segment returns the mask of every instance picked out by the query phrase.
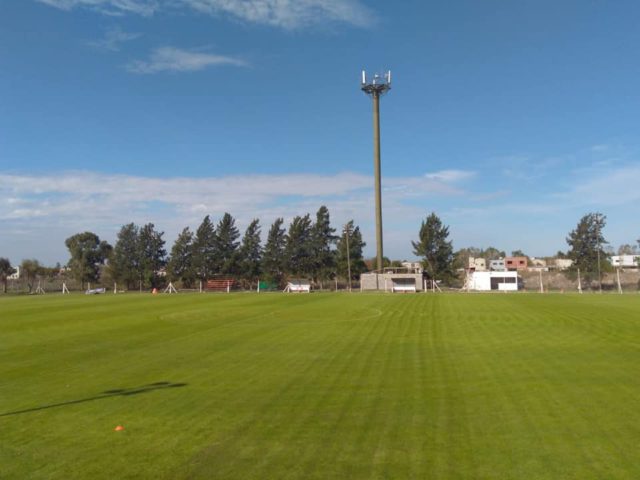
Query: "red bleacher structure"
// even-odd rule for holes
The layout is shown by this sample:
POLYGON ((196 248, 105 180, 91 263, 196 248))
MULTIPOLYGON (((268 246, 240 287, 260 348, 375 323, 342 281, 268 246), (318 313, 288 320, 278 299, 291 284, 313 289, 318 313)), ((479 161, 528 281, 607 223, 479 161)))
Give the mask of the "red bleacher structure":
POLYGON ((236 280, 232 278, 216 278, 207 280, 206 287, 206 291, 228 292, 232 290, 236 287, 236 280))

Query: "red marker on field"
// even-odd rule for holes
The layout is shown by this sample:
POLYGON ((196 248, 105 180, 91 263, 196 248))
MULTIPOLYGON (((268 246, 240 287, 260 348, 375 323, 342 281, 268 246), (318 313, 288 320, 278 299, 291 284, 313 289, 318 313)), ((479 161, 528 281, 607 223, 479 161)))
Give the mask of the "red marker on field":
POLYGON ((116 426, 114 430, 117 431, 122 431, 124 430, 124 426, 120 425, 116 426))

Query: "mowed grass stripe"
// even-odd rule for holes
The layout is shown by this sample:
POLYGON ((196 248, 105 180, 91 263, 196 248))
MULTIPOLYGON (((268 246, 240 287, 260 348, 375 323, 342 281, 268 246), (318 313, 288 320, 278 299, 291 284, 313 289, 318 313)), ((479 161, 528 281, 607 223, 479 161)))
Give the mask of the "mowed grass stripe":
POLYGON ((172 296, 134 295, 91 297, 0 298, 0 414, 62 402, 66 405, 0 417, 0 478, 569 478, 638 478, 640 428, 633 420, 640 404, 638 379, 640 296, 586 295, 283 295, 279 294, 183 295, 172 296), (124 395, 100 396, 105 390, 138 387, 162 381, 185 385, 124 395), (126 426, 125 432, 112 432, 118 422, 126 426))
MULTIPOLYGON (((308 426, 301 425, 313 415, 318 415, 318 404, 322 399, 322 395, 335 395, 335 384, 340 381, 339 369, 341 364, 358 350, 358 342, 364 346, 374 330, 375 324, 361 323, 357 315, 349 328, 334 339, 333 345, 322 338, 313 340, 306 350, 313 360, 306 365, 300 365, 288 374, 286 383, 276 390, 276 394, 270 396, 268 402, 259 405, 256 411, 256 418, 251 418, 239 432, 241 439, 225 437, 223 450, 231 449, 243 453, 236 443, 248 441, 250 446, 255 444, 256 435, 267 441, 274 441, 277 447, 275 452, 268 452, 264 455, 257 455, 252 450, 245 456, 237 454, 235 460, 247 463, 249 472, 256 463, 289 462, 299 462, 303 451, 295 455, 291 455, 291 440, 285 436, 289 432, 298 433, 309 432, 308 426), (259 432, 262 424, 266 424, 265 431, 259 432), (273 440, 273 436, 280 437, 284 432, 284 438, 273 440), (277 455, 284 448, 283 456, 277 455), (339 342, 338 350, 332 351, 339 342), (358 339, 355 344, 352 339, 358 339), (328 387, 326 382, 332 382, 328 387)), ((205 467, 200 467, 201 473, 210 473, 215 471, 219 475, 224 475, 226 471, 236 468, 234 462, 228 462, 228 455, 214 455, 212 451, 207 451, 205 467), (217 456, 222 464, 217 466, 217 456)), ((292 349, 300 348, 291 344, 292 349)), ((314 331, 306 329, 310 333, 314 331)))

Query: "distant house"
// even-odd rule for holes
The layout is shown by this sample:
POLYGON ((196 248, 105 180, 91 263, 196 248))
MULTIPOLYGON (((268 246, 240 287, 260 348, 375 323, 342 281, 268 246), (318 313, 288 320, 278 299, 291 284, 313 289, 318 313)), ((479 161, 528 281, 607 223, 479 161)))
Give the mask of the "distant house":
POLYGON ((532 257, 530 259, 530 266, 533 267, 547 267, 547 263, 546 260, 540 258, 532 257))
POLYGON ((486 265, 486 261, 484 258, 470 257, 469 256, 468 265, 468 269, 472 271, 485 271, 487 270, 486 265))
POLYGON ((565 270, 569 268, 573 265, 573 260, 569 259, 566 259, 558 258, 554 260, 554 264, 553 266, 558 270, 565 270))
POLYGON ((506 257, 504 260, 506 269, 509 271, 517 271, 526 270, 528 266, 528 261, 527 257, 519 256, 514 257, 506 257))
POLYGON ((620 268, 638 268, 640 264, 640 255, 616 255, 611 257, 611 263, 613 267, 620 268))
POLYGON ((534 257, 531 257, 529 263, 528 270, 531 271, 548 271, 549 269, 546 260, 534 257))
POLYGON ((494 259, 496 260, 491 260, 490 263, 489 267, 491 271, 506 271, 506 268, 504 259, 494 259))
POLYGON ((406 262, 402 262, 402 267, 404 267, 408 272, 412 273, 421 274, 423 271, 423 267, 421 262, 412 262, 404 261, 406 262))

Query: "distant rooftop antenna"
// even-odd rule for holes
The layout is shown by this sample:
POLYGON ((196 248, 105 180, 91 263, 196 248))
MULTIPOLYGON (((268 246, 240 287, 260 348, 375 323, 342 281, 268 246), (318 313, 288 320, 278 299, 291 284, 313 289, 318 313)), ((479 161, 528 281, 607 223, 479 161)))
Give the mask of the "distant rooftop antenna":
POLYGON ((388 92, 391 88, 391 71, 381 74, 374 74, 372 79, 369 80, 365 71, 363 69, 361 80, 361 89, 372 98, 373 102, 374 155, 375 199, 376 221, 377 271, 382 272, 383 266, 383 246, 382 223, 381 190, 381 170, 380 147, 380 123, 379 100, 381 96, 388 92))

